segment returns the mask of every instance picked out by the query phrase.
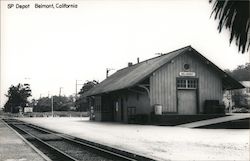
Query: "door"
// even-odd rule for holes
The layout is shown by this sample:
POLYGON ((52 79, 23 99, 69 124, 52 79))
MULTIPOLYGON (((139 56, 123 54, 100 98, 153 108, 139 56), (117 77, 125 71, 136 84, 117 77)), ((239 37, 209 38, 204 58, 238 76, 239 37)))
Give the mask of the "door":
POLYGON ((197 101, 196 90, 186 89, 180 90, 179 88, 178 93, 178 112, 179 114, 188 115, 197 114, 197 101))
POLYGON ((119 104, 118 106, 118 102, 115 98, 113 101, 113 121, 118 121, 118 115, 117 114, 118 108, 119 104))
POLYGON ((132 106, 134 107, 127 107, 127 113, 128 123, 135 123, 136 117, 136 107, 132 106))
POLYGON ((121 98, 121 121, 124 121, 124 111, 123 98, 121 98))
POLYGON ((124 102, 119 98, 117 98, 113 103, 113 108, 114 106, 113 110, 114 116, 114 121, 119 122, 123 120, 123 115, 122 114, 123 110, 123 106, 124 105, 120 104, 124 102))

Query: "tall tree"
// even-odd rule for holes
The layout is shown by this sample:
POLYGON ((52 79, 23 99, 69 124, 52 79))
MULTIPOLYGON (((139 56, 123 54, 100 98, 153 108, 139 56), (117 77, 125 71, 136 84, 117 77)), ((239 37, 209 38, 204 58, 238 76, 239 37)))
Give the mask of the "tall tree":
POLYGON ((248 63, 245 65, 241 65, 239 66, 235 69, 231 71, 232 70, 225 70, 225 72, 232 76, 234 78, 239 81, 250 81, 250 64, 248 63))
POLYGON ((7 112, 17 113, 19 110, 19 108, 24 108, 28 102, 28 97, 32 96, 29 84, 25 84, 23 85, 19 83, 17 86, 13 86, 13 85, 9 88, 8 93, 7 95, 6 93, 6 97, 8 97, 8 99, 5 105, 4 106, 4 111, 7 112))
POLYGON ((98 84, 99 84, 99 82, 95 80, 91 81, 87 81, 86 84, 85 82, 79 93, 80 95, 80 96, 76 101, 76 106, 78 111, 87 111, 89 106, 90 101, 89 98, 83 96, 83 94, 98 84))
POLYGON ((209 0, 210 4, 214 1, 213 8, 211 15, 215 14, 214 19, 219 19, 219 23, 218 27, 219 33, 225 26, 226 30, 228 28, 230 32, 230 38, 229 40, 230 44, 235 39, 239 52, 241 51, 243 54, 246 50, 248 51, 249 50, 250 42, 250 32, 249 34, 250 22, 249 14, 250 6, 250 1, 248 0, 243 0, 245 1, 239 0, 209 0))

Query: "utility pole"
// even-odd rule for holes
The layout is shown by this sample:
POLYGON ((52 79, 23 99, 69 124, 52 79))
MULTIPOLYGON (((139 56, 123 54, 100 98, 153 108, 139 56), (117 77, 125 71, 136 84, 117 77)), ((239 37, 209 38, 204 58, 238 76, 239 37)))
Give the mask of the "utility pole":
POLYGON ((23 78, 25 79, 24 84, 30 84, 28 83, 31 78, 27 77, 23 78))
POLYGON ((76 88, 75 97, 75 101, 77 98, 77 81, 76 79, 75 90, 76 88))
POLYGON ((64 87, 59 87, 59 98, 61 95, 61 89, 64 87))
POLYGON ((77 99, 78 92, 77 91, 77 86, 80 85, 85 85, 83 84, 78 84, 78 81, 83 81, 81 80, 76 80, 75 89, 76 87, 75 100, 75 107, 77 107, 76 103, 77 99))
POLYGON ((78 84, 78 81, 83 81, 81 80, 76 80, 75 89, 76 89, 75 98, 76 100, 77 98, 78 93, 77 90, 78 92, 77 87, 79 85, 85 85, 83 84, 78 84))
POLYGON ((53 94, 51 97, 51 106, 52 116, 53 118, 53 94))
POLYGON ((76 104, 77 100, 77 81, 76 79, 75 90, 76 88, 75 95, 75 108, 77 108, 77 102, 76 104))

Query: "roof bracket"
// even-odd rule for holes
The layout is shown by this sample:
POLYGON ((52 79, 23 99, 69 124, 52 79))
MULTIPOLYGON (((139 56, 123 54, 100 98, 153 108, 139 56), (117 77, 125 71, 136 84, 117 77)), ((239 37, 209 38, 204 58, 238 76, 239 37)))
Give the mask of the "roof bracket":
POLYGON ((137 85, 137 86, 142 88, 146 90, 148 95, 149 98, 150 96, 150 91, 148 87, 147 89, 147 85, 137 85))

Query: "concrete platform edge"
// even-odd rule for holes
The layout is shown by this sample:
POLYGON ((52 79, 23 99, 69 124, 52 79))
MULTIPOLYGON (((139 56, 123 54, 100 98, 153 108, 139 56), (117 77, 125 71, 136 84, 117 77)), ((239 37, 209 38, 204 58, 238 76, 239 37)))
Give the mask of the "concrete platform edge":
POLYGON ((17 132, 4 121, 2 120, 3 123, 9 128, 17 134, 24 142, 28 145, 37 153, 44 159, 47 161, 53 161, 43 153, 33 145, 29 142, 21 135, 17 132))

